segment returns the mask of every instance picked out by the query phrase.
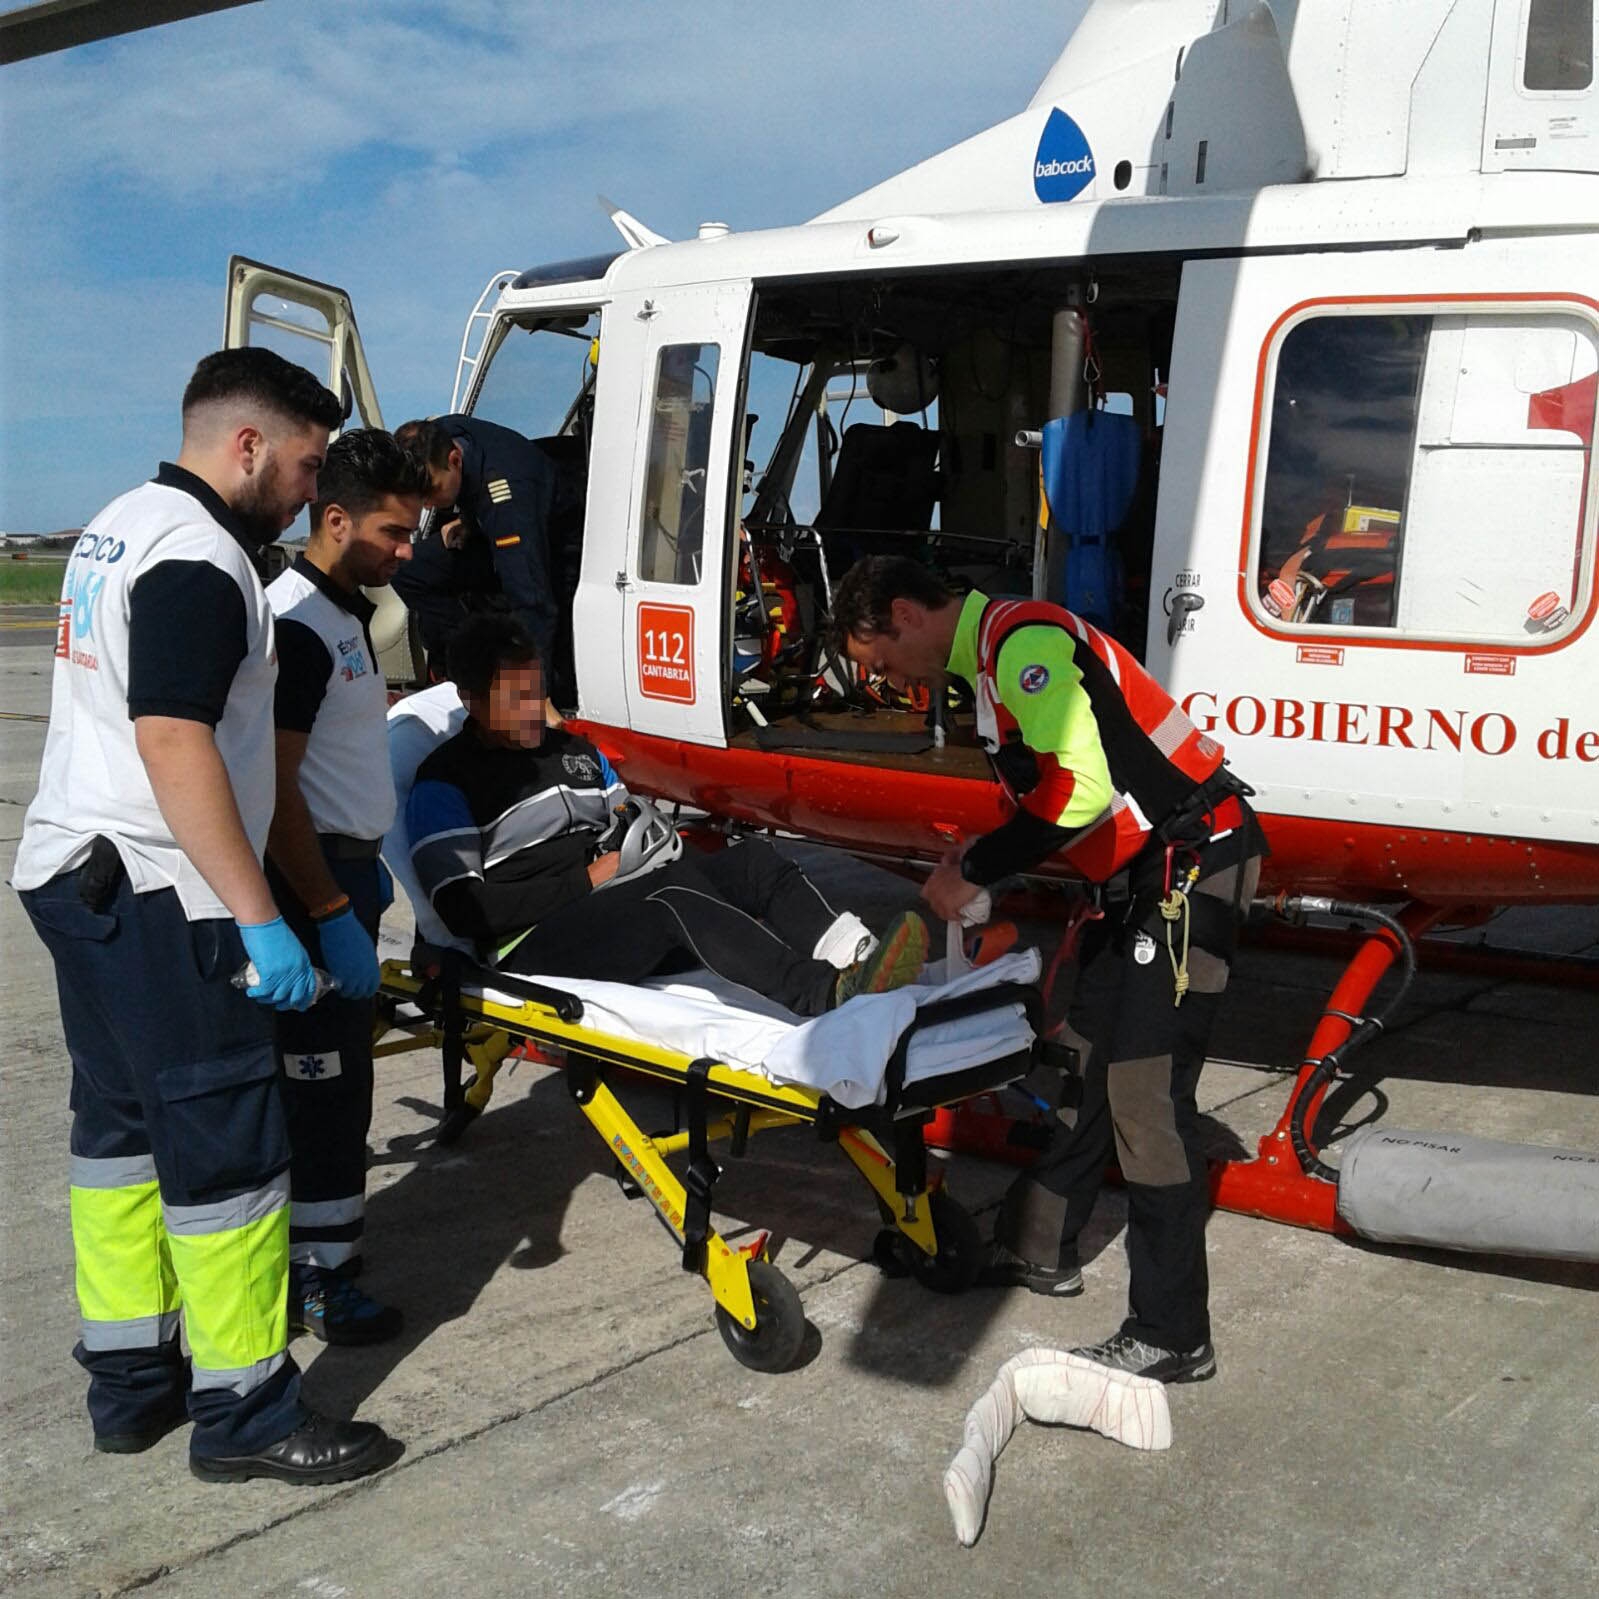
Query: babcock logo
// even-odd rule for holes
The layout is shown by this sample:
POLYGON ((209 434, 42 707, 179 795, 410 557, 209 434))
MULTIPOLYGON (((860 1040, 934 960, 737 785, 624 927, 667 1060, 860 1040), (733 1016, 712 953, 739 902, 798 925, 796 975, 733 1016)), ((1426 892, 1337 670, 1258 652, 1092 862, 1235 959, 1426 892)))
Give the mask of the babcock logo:
POLYGON ((1035 155, 1034 176, 1035 193, 1040 201, 1048 203, 1072 200, 1092 181, 1095 174, 1095 163, 1087 139, 1075 121, 1057 107, 1051 111, 1044 127, 1035 155))

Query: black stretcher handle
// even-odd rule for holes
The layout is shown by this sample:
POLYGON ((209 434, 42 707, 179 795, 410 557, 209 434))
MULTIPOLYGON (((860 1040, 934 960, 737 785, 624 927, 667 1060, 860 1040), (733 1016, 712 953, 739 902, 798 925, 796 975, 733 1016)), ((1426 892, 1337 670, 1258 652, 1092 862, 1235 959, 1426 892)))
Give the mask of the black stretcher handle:
POLYGON ((504 991, 545 1006, 553 1011, 562 1022, 572 1024, 580 1021, 584 1013, 583 1003, 578 996, 539 984, 515 975, 469 963, 463 963, 461 980, 504 991))

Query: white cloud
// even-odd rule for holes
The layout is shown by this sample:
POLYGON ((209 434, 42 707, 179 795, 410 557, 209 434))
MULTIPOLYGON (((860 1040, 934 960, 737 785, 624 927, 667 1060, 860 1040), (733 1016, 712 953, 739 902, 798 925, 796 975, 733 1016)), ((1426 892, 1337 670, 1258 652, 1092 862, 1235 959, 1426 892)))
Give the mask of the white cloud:
POLYGON ((799 220, 1022 107, 1065 40, 1080 0, 990 0, 984 4, 753 4, 722 0, 642 5, 603 0, 577 4, 473 0, 330 7, 321 0, 268 1, 6 69, 0 121, 8 175, 0 205, 5 292, 0 312, 0 421, 60 445, 8 463, 0 490, 0 526, 73 522, 126 484, 111 475, 171 444, 147 437, 150 415, 170 416, 189 363, 215 340, 228 248, 342 283, 353 294, 390 420, 445 403, 465 312, 492 271, 609 248, 615 238, 593 200, 602 191, 662 231, 681 237, 710 215, 747 228, 799 220), (82 448, 103 430, 108 447, 82 448))

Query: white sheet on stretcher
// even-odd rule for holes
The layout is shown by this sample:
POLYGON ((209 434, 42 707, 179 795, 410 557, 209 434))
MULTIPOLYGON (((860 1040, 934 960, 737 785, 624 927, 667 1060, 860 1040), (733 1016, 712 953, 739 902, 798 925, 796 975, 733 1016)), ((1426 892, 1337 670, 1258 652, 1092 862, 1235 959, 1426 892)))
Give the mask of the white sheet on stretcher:
MULTIPOLYGON (((948 982, 942 981, 943 961, 927 966, 923 983, 882 994, 858 996, 839 1009, 804 1020, 747 990, 703 971, 633 985, 568 978, 529 978, 583 999, 583 1024, 603 1032, 760 1073, 777 1083, 813 1087, 850 1109, 883 1103, 886 1066, 899 1037, 920 1005, 1006 982, 1036 983, 1041 967, 1037 950, 1019 950, 948 982)), ((1034 1037, 1021 1005, 1015 1002, 924 1029, 910 1041, 905 1081, 912 1083, 971 1068, 1027 1048, 1034 1037)), ((515 994, 470 986, 466 990, 510 1007, 522 1003, 515 994)))

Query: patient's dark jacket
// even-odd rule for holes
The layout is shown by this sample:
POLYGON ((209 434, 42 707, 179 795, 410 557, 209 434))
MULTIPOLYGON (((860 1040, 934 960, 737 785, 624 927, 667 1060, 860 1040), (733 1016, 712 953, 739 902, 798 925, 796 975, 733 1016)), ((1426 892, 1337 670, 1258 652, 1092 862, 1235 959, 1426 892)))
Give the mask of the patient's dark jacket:
POLYGON ((605 757, 590 742, 561 730, 551 731, 537 750, 489 745, 470 719, 460 732, 422 762, 406 807, 406 825, 415 873, 433 908, 454 935, 472 940, 486 957, 553 912, 591 892, 586 867, 628 793, 605 757))

